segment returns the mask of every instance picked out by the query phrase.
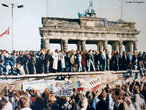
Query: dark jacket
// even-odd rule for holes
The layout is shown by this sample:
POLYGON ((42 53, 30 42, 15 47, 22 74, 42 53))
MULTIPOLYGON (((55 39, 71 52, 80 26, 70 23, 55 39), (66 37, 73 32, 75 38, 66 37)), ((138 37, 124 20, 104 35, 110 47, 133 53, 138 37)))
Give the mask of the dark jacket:
POLYGON ((120 104, 117 108, 115 105, 114 103, 114 110, 128 110, 127 105, 126 107, 126 103, 123 102, 121 103, 120 104))
POLYGON ((108 106, 105 100, 100 100, 96 105, 96 110, 108 110, 108 106))
POLYGON ((48 105, 48 110, 59 110, 59 107, 57 103, 55 102, 50 102, 48 105))

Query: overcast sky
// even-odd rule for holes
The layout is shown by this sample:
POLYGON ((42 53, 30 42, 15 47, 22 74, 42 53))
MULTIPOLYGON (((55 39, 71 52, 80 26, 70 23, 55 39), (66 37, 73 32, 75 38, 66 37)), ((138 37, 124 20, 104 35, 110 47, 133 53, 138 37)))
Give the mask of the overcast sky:
MULTIPOLYGON (((87 9, 89 0, 48 0, 48 12, 47 9, 47 0, 0 0, 0 2, 15 3, 13 4, 23 3, 24 7, 20 8, 14 7, 14 49, 17 50, 39 50, 40 48, 40 40, 41 38, 39 32, 39 27, 42 27, 42 23, 41 18, 47 16, 47 11, 48 13, 48 17, 55 17, 74 18, 78 18, 77 14, 78 12, 82 12, 82 13, 87 9)), ((146 16, 145 12, 146 8, 146 0, 123 0, 123 6, 122 10, 123 14, 123 20, 127 21, 136 22, 136 29, 137 29, 142 32, 137 36, 138 38, 138 50, 145 51, 146 51, 146 20, 146 16), (143 1, 140 3, 134 3, 134 1, 143 1)), ((120 0, 93 0, 93 4, 97 17, 107 18, 109 20, 116 21, 120 18, 121 14, 121 8, 120 0)), ((11 30, 11 8, 7 8, 0 5, 0 34, 4 32, 9 26, 11 30)), ((0 49, 4 49, 11 50, 12 48, 12 36, 10 32, 10 35, 4 35, 4 36, 0 38, 0 49)), ((92 48, 96 47, 96 45, 88 45, 87 48, 92 48)), ((59 45, 55 45, 51 48, 60 48, 59 45)), ((70 45, 69 49, 73 47, 75 45, 70 45)))

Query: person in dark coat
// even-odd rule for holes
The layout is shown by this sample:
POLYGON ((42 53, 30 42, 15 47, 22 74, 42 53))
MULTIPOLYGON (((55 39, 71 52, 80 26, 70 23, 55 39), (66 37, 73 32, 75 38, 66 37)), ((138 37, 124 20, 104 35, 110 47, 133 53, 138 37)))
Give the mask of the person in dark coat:
POLYGON ((135 51, 132 57, 132 63, 133 69, 137 69, 137 61, 138 63, 137 53, 135 51))
POLYGON ((142 62, 143 60, 142 54, 143 53, 139 52, 138 57, 138 62, 142 62))
POLYGON ((10 57, 10 59, 12 62, 14 66, 16 66, 16 62, 17 56, 15 51, 13 51, 10 57))
POLYGON ((45 55, 45 61, 44 59, 45 63, 44 61, 45 65, 45 73, 49 73, 50 72, 50 68, 51 58, 51 54, 49 49, 45 55))
POLYGON ((31 51, 30 54, 29 65, 28 63, 29 69, 29 73, 32 74, 36 74, 36 56, 34 51, 31 51))
POLYGON ((103 65, 106 66, 104 64, 106 60, 105 59, 104 54, 103 56, 103 51, 101 49, 98 56, 99 62, 99 69, 101 72, 104 68, 103 65), (104 63, 103 64, 103 62, 104 62, 104 63))
POLYGON ((119 60, 118 56, 118 52, 115 51, 113 57, 112 56, 113 66, 113 70, 116 71, 118 70, 118 60, 119 60))
POLYGON ((123 68, 121 69, 126 70, 127 70, 127 57, 126 52, 123 52, 122 59, 122 66, 123 68))
POLYGON ((44 100, 41 96, 37 96, 39 97, 36 97, 36 100, 34 104, 34 109, 32 110, 44 110, 44 106, 45 108, 44 104, 44 100))
POLYGON ((119 64, 119 70, 123 70, 123 66, 122 61, 123 63, 122 58, 122 52, 120 52, 119 55, 118 66, 119 64))
POLYGON ((35 97, 34 106, 32 107, 33 109, 31 110, 44 110, 45 106, 44 105, 44 101, 43 97, 41 97, 40 91, 36 90, 35 93, 35 97))
POLYGON ((29 62, 29 56, 30 58, 29 53, 30 52, 26 51, 23 56, 24 69, 25 73, 25 74, 29 74, 28 64, 29 62))
POLYGON ((50 102, 48 104, 48 110, 59 110, 59 106, 58 105, 55 101, 56 101, 56 99, 54 95, 51 95, 49 100, 50 102))
POLYGON ((146 102, 146 84, 145 84, 142 91, 141 90, 141 94, 145 97, 144 98, 146 102))
POLYGON ((38 63, 37 67, 38 65, 38 72, 40 73, 44 73, 44 64, 45 54, 44 50, 42 50, 39 57, 38 63))
POLYGON ((143 63, 145 69, 146 67, 146 53, 144 52, 143 51, 142 57, 143 61, 142 59, 143 63))
POLYGON ((100 100, 96 105, 96 110, 108 110, 108 105, 105 100, 106 100, 107 94, 105 91, 102 91, 100 95, 100 100))
POLYGON ((95 63, 96 71, 99 71, 99 55, 98 51, 95 51, 94 60, 95 58, 95 63))
POLYGON ((65 58, 65 62, 66 70, 64 71, 69 72, 71 68, 70 57, 71 57, 69 53, 70 52, 66 52, 65 58))
POLYGON ((42 97, 44 100, 44 107, 47 108, 49 96, 50 96, 50 92, 47 87, 43 93, 42 92, 42 97))

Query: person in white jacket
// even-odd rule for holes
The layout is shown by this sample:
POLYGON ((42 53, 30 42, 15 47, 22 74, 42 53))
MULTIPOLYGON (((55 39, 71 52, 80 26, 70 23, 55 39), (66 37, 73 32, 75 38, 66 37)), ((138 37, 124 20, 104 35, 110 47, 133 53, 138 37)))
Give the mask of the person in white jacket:
POLYGON ((57 71, 58 67, 58 49, 56 49, 55 52, 52 53, 53 63, 53 67, 51 67, 55 70, 53 71, 57 71))

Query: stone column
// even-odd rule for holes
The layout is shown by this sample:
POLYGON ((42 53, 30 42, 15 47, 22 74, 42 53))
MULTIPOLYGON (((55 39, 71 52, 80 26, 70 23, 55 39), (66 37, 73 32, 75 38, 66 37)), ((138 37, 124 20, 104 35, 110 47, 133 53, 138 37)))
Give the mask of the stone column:
POLYGON ((96 45, 97 45, 97 51, 99 51, 98 41, 96 45))
POLYGON ((84 51, 85 51, 85 48, 86 40, 82 40, 81 42, 82 42, 81 46, 81 50, 84 51))
POLYGON ((115 41, 117 42, 113 42, 112 45, 112 51, 116 51, 119 52, 119 42, 115 41))
POLYGON ((81 50, 81 41, 78 41, 77 44, 77 48, 80 52, 81 50))
POLYGON ((68 40, 66 39, 67 40, 63 40, 63 49, 64 51, 68 51, 68 40))
POLYGON ((50 40, 48 39, 42 39, 43 41, 43 48, 47 50, 50 49, 50 40))
POLYGON ((115 42, 112 42, 111 44, 112 48, 112 52, 115 51, 115 42))
POLYGON ((129 41, 131 42, 127 42, 125 46, 126 47, 125 50, 131 52, 133 51, 133 42, 129 41))
POLYGON ((104 41, 103 43, 104 45, 103 49, 104 47, 104 50, 109 48, 107 48, 108 41, 104 41))
POLYGON ((123 41, 119 41, 119 52, 123 52, 123 41))
POLYGON ((100 41, 97 43, 98 47, 98 51, 103 51, 103 43, 104 42, 100 41))
POLYGON ((115 42, 115 45, 116 49, 115 49, 118 53, 119 51, 119 42, 117 42, 119 41, 115 42))
POLYGON ((137 51, 138 50, 137 46, 137 42, 136 40, 133 44, 134 48, 134 51, 137 51))
POLYGON ((61 50, 63 50, 63 40, 61 40, 61 45, 60 43, 61 47, 61 50))
POLYGON ((129 42, 129 51, 132 52, 133 52, 133 42, 129 42))
POLYGON ((126 52, 129 51, 128 42, 126 42, 125 45, 125 50, 126 52))

